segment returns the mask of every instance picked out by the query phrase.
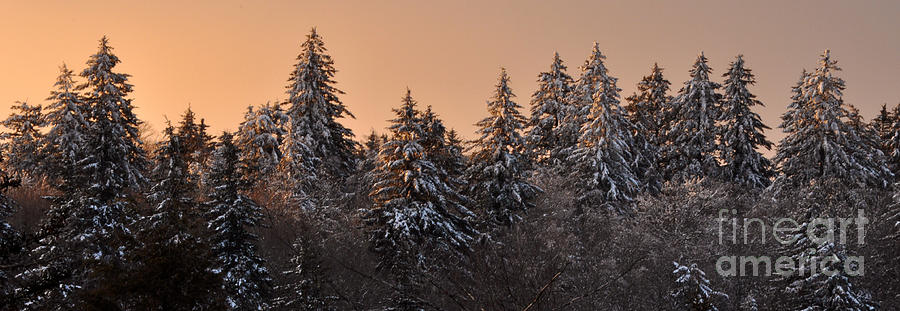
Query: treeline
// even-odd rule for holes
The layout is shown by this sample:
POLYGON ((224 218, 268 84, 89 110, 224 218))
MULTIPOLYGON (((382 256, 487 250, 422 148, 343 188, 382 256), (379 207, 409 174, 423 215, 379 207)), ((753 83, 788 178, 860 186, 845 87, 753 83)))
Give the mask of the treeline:
POLYGON ((756 79, 739 54, 717 83, 702 52, 681 89, 675 93, 656 63, 625 101, 597 43, 575 79, 558 54, 538 77, 539 86, 530 99, 530 116, 525 116, 503 69, 473 141, 464 142, 456 131, 446 127, 431 106, 421 106, 407 89, 385 134, 371 133, 360 141, 338 119, 354 117, 340 99, 333 62, 315 28, 306 39, 288 80, 287 100, 248 108, 237 131, 212 136, 205 121, 188 109, 177 124, 167 124, 160 141, 147 142, 142 121, 134 114, 128 75, 114 69, 120 61, 104 38, 79 75, 63 65, 46 107, 17 101, 2 133, 3 168, 0 234, 0 309, 51 310, 330 310, 334 309, 585 310, 755 310, 759 309, 868 310, 900 303, 897 267, 900 209, 891 199, 900 165, 900 105, 866 123, 853 106, 843 100, 844 81, 835 75, 840 69, 827 50, 814 70, 802 73, 779 127, 788 135, 775 146, 762 133, 768 128, 752 108, 763 105, 750 90, 756 79), (871 220, 866 243, 848 244, 799 238, 785 245, 758 238, 741 244, 720 242, 722 209, 732 218, 796 219, 802 224, 783 235, 801 237, 818 217, 853 217, 860 208, 871 220), (786 273, 727 277, 717 274, 717 258, 728 255, 783 256, 799 263, 786 273), (36 228, 9 225, 32 213, 39 209, 41 217, 36 228), (851 255, 866 257, 866 273, 844 264, 851 255), (774 160, 759 153, 777 146, 774 160), (830 261, 827 272, 814 267, 830 261))

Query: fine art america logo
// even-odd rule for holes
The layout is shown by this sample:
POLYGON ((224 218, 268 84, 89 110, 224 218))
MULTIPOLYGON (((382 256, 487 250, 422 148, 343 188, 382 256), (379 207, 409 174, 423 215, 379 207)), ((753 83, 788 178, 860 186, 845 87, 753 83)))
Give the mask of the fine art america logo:
POLYGON ((820 273, 830 276, 836 274, 838 269, 849 276, 859 276, 864 274, 864 258, 860 256, 846 256, 838 257, 832 253, 823 253, 818 250, 845 245, 854 240, 860 245, 865 245, 866 226, 869 222, 862 209, 857 210, 857 216, 850 218, 816 218, 803 225, 790 218, 778 218, 769 223, 757 218, 738 218, 736 210, 721 209, 717 219, 719 230, 719 243, 737 245, 741 243, 746 245, 754 242, 762 244, 771 243, 780 243, 783 247, 803 246, 795 256, 781 256, 774 259, 770 256, 721 256, 716 263, 716 271, 723 276, 766 276, 775 275, 788 277, 795 273, 801 276, 807 276, 820 273), (855 228, 855 235, 851 235, 851 228, 855 228))

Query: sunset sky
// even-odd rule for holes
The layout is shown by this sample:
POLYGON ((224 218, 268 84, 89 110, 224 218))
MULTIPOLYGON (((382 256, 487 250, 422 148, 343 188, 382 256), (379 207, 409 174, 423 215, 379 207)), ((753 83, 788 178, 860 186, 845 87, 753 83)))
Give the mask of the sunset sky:
MULTIPOLYGON (((105 34, 122 60, 118 70, 132 75, 133 97, 139 116, 160 130, 166 116, 174 121, 190 105, 215 131, 236 128, 247 106, 285 98, 285 84, 305 36, 315 25, 336 63, 338 88, 346 92, 342 99, 357 119, 342 121, 361 137, 373 129, 382 131, 408 86, 420 104, 430 105, 452 126, 471 139, 475 122, 486 115, 485 102, 491 94, 501 66, 508 68, 519 103, 527 109, 539 72, 547 70, 555 50, 560 53, 575 78, 595 41, 599 42, 612 74, 617 77, 625 98, 635 90, 634 84, 658 61, 676 92, 688 76, 688 70, 701 50, 709 57, 717 82, 734 56, 742 52, 759 81, 753 90, 768 107, 758 109, 767 125, 775 128, 802 69, 814 67, 823 49, 830 49, 844 71, 839 75, 847 81, 846 99, 870 119, 883 102, 893 106, 900 101, 900 1, 489 1, 182 1, 0 1, 0 113, 5 117, 16 99, 43 104, 63 62, 78 73, 105 34)), ((777 128, 767 133, 774 142, 783 136, 777 128)))

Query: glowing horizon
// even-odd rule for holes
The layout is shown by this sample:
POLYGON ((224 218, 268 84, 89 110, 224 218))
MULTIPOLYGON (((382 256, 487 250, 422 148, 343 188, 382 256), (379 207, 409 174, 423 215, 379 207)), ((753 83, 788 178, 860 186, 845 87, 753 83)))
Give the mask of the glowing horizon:
POLYGON ((548 69, 554 52, 558 51, 575 78, 594 41, 599 42, 613 76, 618 77, 623 102, 655 61, 662 66, 675 94, 682 85, 697 54, 703 51, 709 59, 716 82, 736 55, 743 54, 759 83, 751 89, 767 106, 756 110, 771 129, 765 133, 775 143, 784 136, 777 127, 801 69, 813 69, 822 51, 828 48, 844 70, 839 75, 847 81, 846 101, 856 106, 868 121, 884 103, 892 106, 900 102, 895 73, 900 71, 899 1, 854 3, 813 1, 734 3, 702 2, 683 3, 574 1, 566 4, 538 2, 458 2, 452 3, 378 2, 302 3, 276 0, 259 4, 228 1, 215 6, 192 2, 115 3, 54 1, 41 3, 9 2, 2 4, 0 35, 7 39, 0 53, 4 70, 0 77, 0 114, 4 119, 16 99, 44 105, 62 62, 79 73, 102 35, 107 35, 122 63, 116 69, 132 75, 134 101, 139 117, 160 131, 166 118, 176 121, 188 105, 211 126, 211 135, 236 128, 247 106, 285 98, 284 90, 301 43, 311 28, 316 26, 335 61, 337 87, 348 94, 340 97, 357 119, 342 120, 360 139, 372 129, 382 132, 407 87, 422 106, 431 105, 447 124, 471 139, 475 122, 486 115, 484 103, 491 96, 501 65, 508 70, 518 103, 527 111, 538 73, 548 69))

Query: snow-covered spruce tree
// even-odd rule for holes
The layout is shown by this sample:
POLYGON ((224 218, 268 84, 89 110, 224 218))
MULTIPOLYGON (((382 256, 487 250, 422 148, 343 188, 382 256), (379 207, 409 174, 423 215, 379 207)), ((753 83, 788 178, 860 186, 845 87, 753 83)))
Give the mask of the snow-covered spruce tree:
POLYGON ((716 92, 721 86, 710 79, 711 70, 707 63, 707 58, 701 53, 690 71, 690 80, 685 82, 684 86, 673 100, 672 114, 674 118, 667 136, 667 142, 663 152, 666 156, 665 162, 664 175, 667 180, 684 181, 713 176, 718 172, 718 164, 715 153, 719 149, 717 141, 717 134, 721 132, 716 123, 721 115, 721 95, 716 92))
POLYGON ((560 165, 566 159, 561 158, 561 150, 576 143, 573 141, 563 141, 564 138, 575 138, 570 135, 564 135, 566 115, 572 109, 569 103, 574 82, 573 78, 565 72, 567 68, 556 52, 549 71, 540 73, 538 77, 538 90, 532 95, 531 106, 531 116, 528 122, 528 129, 525 139, 532 157, 535 162, 553 165, 560 165))
POLYGON ((467 170, 465 179, 469 182, 468 193, 487 214, 491 221, 508 226, 521 216, 517 214, 534 206, 535 195, 541 190, 528 181, 527 158, 522 132, 525 126, 525 117, 518 111, 522 107, 512 100, 515 96, 509 86, 509 78, 505 69, 501 69, 500 77, 496 86, 494 95, 487 103, 489 116, 477 123, 479 138, 473 141, 470 147, 472 152, 470 166, 467 170))
POLYGON ((283 272, 287 280, 285 284, 275 288, 278 296, 273 300, 273 304, 276 309, 295 310, 335 310, 333 303, 335 298, 325 294, 323 289, 326 278, 326 272, 319 258, 319 254, 306 239, 298 238, 292 245, 293 254, 290 260, 291 268, 283 272))
MULTIPOLYGON (((808 231, 811 222, 817 215, 816 211, 811 210, 806 215, 807 221, 803 222, 791 235, 788 239, 794 241, 784 247, 785 255, 793 260, 794 264, 786 275, 780 277, 789 284, 784 289, 784 296, 789 304, 797 310, 838 310, 859 311, 874 310, 876 305, 867 292, 859 290, 851 283, 848 272, 863 268, 850 263, 842 245, 838 245, 831 241, 825 241, 817 243, 810 239, 808 231)), ((831 230, 820 226, 814 229, 814 236, 824 236, 823 230, 831 230)), ((845 233, 837 232, 832 232, 836 235, 845 233)))
POLYGON ((56 88, 47 99, 51 103, 47 107, 48 111, 46 115, 47 124, 50 128, 44 139, 41 151, 44 161, 41 166, 41 172, 46 176, 63 191, 68 191, 82 185, 71 184, 74 180, 68 177, 76 176, 76 163, 85 157, 83 148, 86 141, 88 126, 87 106, 76 91, 72 71, 63 64, 60 68, 60 73, 54 85, 56 88))
POLYGON ((247 110, 234 138, 235 143, 240 149, 241 162, 248 166, 247 179, 256 181, 269 180, 274 172, 282 158, 281 146, 282 138, 287 134, 280 124, 288 117, 277 107, 267 103, 256 110, 250 105, 247 110))
MULTIPOLYGON (((288 114, 290 121, 288 132, 290 136, 283 147, 285 156, 289 158, 308 158, 315 171, 320 171, 329 176, 343 177, 350 173, 355 163, 354 151, 357 146, 352 131, 340 124, 336 119, 353 116, 337 96, 344 93, 333 86, 335 82, 333 78, 336 72, 332 58, 328 55, 322 39, 313 27, 302 47, 302 51, 288 81, 288 114)), ((306 173, 301 170, 290 171, 297 176, 306 173)))
POLYGON ((762 131, 770 128, 762 123, 758 114, 752 111, 752 106, 764 106, 748 89, 748 85, 755 84, 755 79, 750 69, 744 67, 743 55, 738 55, 725 74, 724 93, 722 104, 722 121, 720 137, 721 157, 723 166, 721 172, 725 180, 729 180, 742 185, 754 188, 766 188, 771 182, 770 178, 775 176, 771 162, 756 149, 760 147, 770 150, 773 144, 766 139, 762 131))
POLYGON ((715 300, 723 297, 728 298, 725 294, 712 289, 711 285, 704 272, 694 264, 685 266, 673 261, 675 268, 673 274, 675 277, 675 287, 670 295, 673 299, 676 310, 705 311, 714 311, 719 309, 715 305, 715 300))
POLYGON ((366 137, 366 141, 363 143, 362 158, 358 166, 359 192, 363 192, 366 197, 372 190, 371 186, 374 184, 374 173, 378 165, 380 148, 388 139, 383 135, 378 135, 374 130, 366 137))
POLYGON ((450 130, 446 132, 446 151, 445 149, 446 157, 445 162, 443 165, 445 169, 451 178, 459 179, 463 184, 467 183, 463 178, 467 165, 467 157, 463 154, 464 148, 462 139, 458 134, 456 130, 451 128, 450 130))
POLYGON ((196 184, 189 179, 190 175, 185 148, 175 129, 170 125, 164 130, 164 139, 154 153, 154 164, 151 175, 153 183, 147 194, 148 202, 153 205, 152 214, 142 219, 138 224, 140 231, 136 233, 137 242, 134 248, 126 253, 127 265, 105 265, 101 271, 106 277, 107 282, 94 291, 95 295, 100 295, 122 309, 133 309, 141 306, 157 306, 161 309, 177 310, 216 308, 221 299, 219 293, 221 281, 212 270, 214 266, 209 244, 203 240, 205 223, 199 210, 199 203, 195 200, 196 184))
POLYGON ((181 143, 184 155, 183 156, 189 169, 191 181, 199 184, 199 177, 212 151, 213 147, 212 137, 206 131, 208 127, 202 118, 198 124, 196 119, 196 115, 190 107, 183 113, 182 120, 178 123, 177 134, 181 143))
MULTIPOLYGON (((463 192, 466 182, 462 177, 465 169, 465 161, 462 154, 461 143, 453 130, 448 132, 442 121, 433 111, 429 105, 422 115, 422 123, 424 134, 421 144, 425 150, 426 156, 434 164, 440 175, 441 181, 449 185, 458 192, 463 192), (456 140, 451 141, 451 138, 456 140)), ((458 197, 447 199, 455 200, 463 204, 467 201, 466 198, 458 197)))
POLYGON ((643 130, 644 135, 651 144, 658 147, 664 145, 667 130, 669 122, 672 117, 669 111, 672 98, 668 93, 671 83, 663 77, 663 69, 654 63, 649 76, 644 76, 637 86, 638 92, 625 99, 630 104, 626 106, 631 121, 643 130))
POLYGON ((43 139, 42 129, 46 124, 41 105, 32 105, 22 101, 18 101, 11 108, 12 112, 8 118, 0 122, 8 130, 0 134, 0 149, 7 158, 5 165, 8 172, 25 180, 40 177, 35 175, 38 171, 42 156, 40 152, 43 139))
POLYGON ((209 196, 207 217, 209 221, 208 227, 212 231, 211 242, 216 260, 214 271, 223 278, 227 295, 226 302, 233 310, 264 310, 268 308, 267 297, 270 293, 272 281, 266 268, 264 260, 256 253, 257 236, 251 232, 252 228, 259 225, 262 218, 261 208, 251 199, 240 192, 246 189, 247 185, 241 174, 246 170, 239 158, 239 150, 232 141, 232 134, 225 132, 220 137, 220 142, 213 155, 210 169, 205 182, 213 191, 209 196))
POLYGON ((452 186, 441 181, 439 172, 428 157, 421 143, 425 132, 422 127, 421 112, 416 109, 416 104, 408 90, 401 107, 393 110, 397 115, 389 128, 391 135, 381 148, 378 165, 374 173, 375 182, 371 194, 374 204, 372 208, 364 211, 366 224, 371 228, 370 236, 374 251, 382 256, 379 268, 402 275, 416 259, 416 255, 421 249, 467 250, 476 232, 469 223, 474 214, 451 198, 460 196, 452 186))
POLYGON ((54 199, 38 233, 39 245, 30 253, 38 266, 21 274, 27 284, 22 290, 30 309, 72 309, 77 304, 86 304, 91 292, 110 283, 95 269, 100 266, 114 266, 123 261, 125 240, 132 234, 127 225, 132 222, 126 197, 130 190, 137 190, 145 180, 143 173, 147 160, 138 135, 138 121, 128 95, 133 87, 127 81, 128 75, 112 71, 120 61, 113 53, 107 39, 103 36, 97 53, 90 57, 86 68, 81 74, 85 82, 77 88, 81 90, 86 109, 84 116, 89 122, 84 138, 85 157, 76 161, 73 175, 68 176, 64 184, 78 185, 54 199))
POLYGON ((640 183, 633 170, 633 159, 637 156, 632 154, 634 141, 631 130, 633 126, 626 116, 624 110, 619 103, 620 89, 616 86, 617 79, 610 76, 604 62, 605 56, 599 51, 599 46, 595 44, 594 49, 579 83, 595 90, 586 122, 582 127, 577 147, 572 152, 568 162, 575 164, 571 173, 571 180, 575 183, 578 205, 583 208, 604 206, 621 212, 615 202, 630 201, 633 195, 640 190, 640 183))
POLYGON ((849 184, 882 188, 887 186, 892 173, 886 166, 882 152, 873 146, 867 133, 861 131, 859 116, 848 109, 849 105, 844 103, 842 93, 845 87, 842 79, 834 76, 834 72, 840 70, 827 49, 821 58, 819 66, 814 72, 804 75, 801 82, 794 90, 793 102, 788 106, 788 110, 783 116, 782 128, 788 134, 779 144, 775 161, 782 174, 776 181, 780 184, 803 185, 814 179, 823 178, 837 178, 849 184))
POLYGON ((571 154, 576 148, 580 139, 582 127, 588 122, 593 104, 593 97, 599 90, 595 78, 596 74, 592 63, 596 63, 594 60, 599 52, 599 44, 595 42, 594 47, 591 54, 581 67, 581 74, 574 84, 571 91, 568 108, 565 114, 565 119, 560 129, 562 146, 560 146, 560 156, 567 161, 570 159, 571 154))
POLYGON ((887 159, 888 166, 895 176, 900 176, 900 103, 892 110, 893 120, 890 130, 889 137, 885 142, 885 155, 887 159))
MULTIPOLYGON (((22 250, 22 236, 6 221, 14 213, 14 202, 3 194, 7 189, 19 186, 19 181, 10 177, 2 170, 0 170, 0 265, 9 265, 15 254, 22 250)), ((10 278, 14 276, 7 273, 8 269, 0 269, 0 307, 10 307, 14 304, 15 287, 11 285, 10 278)))
POLYGON ((146 155, 139 137, 138 127, 141 122, 133 112, 132 100, 128 96, 132 90, 132 85, 128 83, 128 74, 113 72, 120 59, 112 53, 112 49, 108 44, 108 39, 104 36, 100 41, 99 51, 90 57, 87 68, 80 75, 86 81, 77 88, 82 91, 83 98, 89 109, 90 126, 88 132, 86 146, 91 152, 87 153, 87 158, 81 161, 81 166, 88 177, 87 190, 102 201, 120 197, 126 188, 140 186, 145 180, 142 172, 147 164, 146 155))
POLYGON ((187 222, 195 220, 198 212, 197 208, 198 204, 193 197, 197 186, 189 181, 190 176, 186 154, 186 148, 181 139, 170 124, 164 131, 165 140, 154 153, 154 166, 151 172, 151 176, 155 181, 146 197, 155 204, 153 215, 149 217, 149 228, 156 229, 168 226, 174 226, 178 230, 184 230, 184 232, 176 232, 187 236, 173 236, 171 242, 175 243, 192 238, 187 230, 187 222))
POLYGON ((876 132, 883 142, 887 142, 892 135, 892 129, 894 121, 896 116, 891 113, 887 108, 886 104, 883 104, 876 117, 872 119, 869 125, 872 130, 876 132))

